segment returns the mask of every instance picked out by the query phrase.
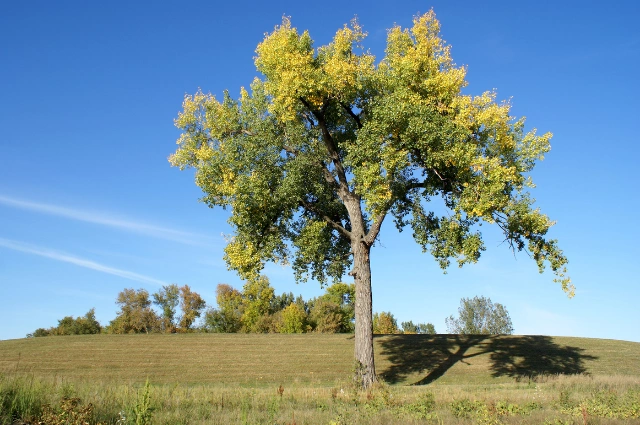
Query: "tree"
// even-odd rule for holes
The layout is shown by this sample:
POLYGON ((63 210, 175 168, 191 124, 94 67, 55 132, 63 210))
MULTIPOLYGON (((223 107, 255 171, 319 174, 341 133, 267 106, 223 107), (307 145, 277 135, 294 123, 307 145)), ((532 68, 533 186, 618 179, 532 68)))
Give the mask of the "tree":
POLYGON ((247 332, 267 332, 271 324, 264 322, 264 317, 269 316, 269 311, 271 303, 274 297, 274 290, 270 285, 268 278, 264 276, 260 276, 250 280, 244 285, 242 294, 243 314, 241 320, 243 325, 243 329, 247 332))
POLYGON ((201 316, 202 311, 205 307, 206 303, 199 294, 191 290, 188 285, 185 285, 179 288, 180 292, 182 316, 180 318, 180 326, 183 331, 187 332, 191 330, 191 327, 197 318, 201 316))
POLYGON ((296 303, 293 302, 281 311, 282 319, 280 326, 278 330, 281 333, 303 333, 307 331, 307 316, 304 310, 296 303))
POLYGON ((373 330, 373 334, 394 334, 401 333, 397 325, 397 321, 392 313, 388 312, 384 312, 380 313, 375 313, 372 320, 373 330))
POLYGON ((120 305, 120 310, 115 319, 110 322, 107 331, 110 333, 120 334, 139 333, 148 333, 160 330, 160 319, 151 307, 151 303, 148 291, 141 289, 136 290, 127 288, 118 294, 116 303, 120 305))
POLYGON ((449 333, 458 334, 513 334, 513 328, 511 319, 505 307, 499 303, 493 304, 490 298, 480 297, 471 298, 462 298, 460 302, 460 306, 458 310, 459 315, 457 319, 452 316, 445 319, 447 327, 449 333))
POLYGON ((270 303, 269 311, 272 315, 279 311, 283 310, 296 301, 296 298, 292 292, 287 293, 280 294, 273 297, 270 303))
POLYGON ((428 334, 432 335, 436 334, 435 328, 433 324, 429 323, 423 324, 415 324, 411 321, 406 322, 402 322, 401 325, 403 333, 408 334, 428 334))
POLYGON ((38 337, 42 337, 51 336, 52 335, 51 330, 52 329, 38 328, 32 333, 27 334, 26 337, 29 338, 38 337))
POLYGON ((32 333, 27 335, 27 337, 38 337, 56 335, 77 335, 98 334, 102 331, 102 327, 95 317, 95 308, 92 308, 82 317, 67 316, 58 321, 58 325, 49 329, 39 328, 32 333))
POLYGON ((299 33, 287 18, 257 46, 255 64, 263 79, 255 78, 249 90, 242 88, 237 101, 226 90, 221 101, 200 91, 184 98, 183 109, 174 123, 182 130, 176 151, 170 158, 171 165, 195 169, 196 182, 203 191, 205 204, 230 208, 233 233, 225 250, 226 263, 244 279, 255 280, 266 261, 291 264, 298 282, 312 278, 323 284, 330 278, 337 282, 348 270, 355 282, 355 359, 359 363, 357 380, 366 388, 375 381, 373 343, 370 253, 386 217, 391 215, 398 230, 410 225, 416 242, 431 253, 445 270, 453 257, 459 266, 476 262, 485 248, 477 226, 482 222, 498 224, 512 250, 528 249, 541 271, 548 263, 566 292, 573 293, 565 267, 567 260, 555 241, 545 237, 553 222, 534 207, 526 189, 533 186, 527 175, 549 149, 550 133, 525 132, 524 120, 509 116, 509 103, 497 103, 493 91, 475 97, 461 93, 466 84, 464 67, 456 67, 450 56, 450 49, 439 36, 439 24, 432 12, 415 18, 411 30, 394 27, 388 32, 385 56, 379 63, 361 44, 366 35, 356 21, 339 30, 329 44, 316 49, 308 32, 299 33), (447 212, 439 216, 440 204, 430 212, 430 200, 441 197, 447 212))
POLYGON ((175 318, 177 307, 180 301, 180 289, 175 283, 167 286, 163 286, 161 290, 153 294, 154 302, 152 302, 162 308, 162 327, 165 332, 175 332, 176 328, 175 318))
POLYGON ((355 285, 339 282, 327 287, 325 294, 309 302, 310 308, 310 321, 312 326, 316 332, 325 333, 350 333, 354 331, 354 315, 355 285))
POLYGON ((320 298, 313 300, 309 318, 314 331, 320 333, 336 333, 347 332, 344 328, 345 323, 344 316, 344 312, 338 304, 320 297, 320 298))
POLYGON ((204 322, 204 327, 206 331, 220 333, 231 333, 238 332, 242 326, 241 320, 243 313, 242 293, 229 285, 225 284, 218 284, 216 291, 217 308, 210 309, 205 313, 204 322))

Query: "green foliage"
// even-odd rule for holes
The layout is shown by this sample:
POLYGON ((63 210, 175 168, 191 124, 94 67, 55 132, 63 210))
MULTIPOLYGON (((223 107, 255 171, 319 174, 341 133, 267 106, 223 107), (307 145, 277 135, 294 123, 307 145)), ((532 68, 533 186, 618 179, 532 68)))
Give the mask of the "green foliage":
POLYGON ((218 284, 216 291, 217 308, 211 308, 205 312, 203 329, 208 332, 225 333, 238 332, 242 326, 241 320, 244 309, 242 301, 242 293, 229 285, 225 284, 218 284))
MULTIPOLYGON (((475 96, 464 94, 466 68, 456 66, 440 33, 440 25, 432 11, 414 18, 411 30, 395 26, 388 31, 385 55, 379 62, 362 44, 366 34, 356 20, 338 31, 328 45, 316 47, 307 31, 299 33, 287 18, 256 47, 255 65, 262 78, 255 78, 248 89, 242 88, 236 101, 225 91, 221 99, 200 92, 186 97, 175 124, 181 131, 176 152, 168 159, 174 167, 195 169, 196 184, 203 190, 205 204, 231 209, 229 223, 233 230, 223 255, 229 268, 254 283, 267 261, 292 266, 297 281, 338 282, 351 266, 359 297, 356 326, 356 360, 367 362, 362 382, 365 387, 375 382, 371 309, 370 254, 386 217, 392 216, 398 231, 410 226, 415 240, 445 270, 453 258, 459 266, 477 261, 485 249, 479 227, 482 223, 497 224, 513 251, 529 250, 540 271, 548 264, 565 292, 572 296, 574 291, 566 270, 567 259, 554 241, 545 236, 554 222, 535 208, 527 190, 533 186, 529 176, 536 163, 550 150, 551 133, 537 135, 535 129, 525 133, 524 118, 511 117, 509 102, 497 103, 494 91, 475 96), (433 198, 442 198, 446 211, 431 206, 433 198)), ((264 314, 262 306, 250 302, 243 314, 243 327, 251 332, 264 314)))
POLYGON ((355 286, 351 284, 337 283, 326 288, 326 293, 307 302, 301 296, 295 297, 292 292, 274 296, 274 291, 265 276, 255 281, 248 281, 241 292, 225 284, 219 284, 216 291, 217 307, 208 309, 205 313, 201 330, 205 332, 222 333, 246 332, 269 333, 296 333, 312 331, 322 333, 353 333, 354 319, 355 286))
MULTIPOLYGON (((301 385, 296 374, 279 384, 271 382, 246 388, 235 385, 198 385, 191 379, 159 385, 123 383, 107 378, 87 380, 85 375, 72 381, 65 379, 48 379, 0 374, 0 425, 27 424, 83 425, 152 423, 158 425, 212 423, 224 423, 279 424, 292 423, 293 414, 297 423, 319 423, 366 424, 370 423, 435 424, 520 424, 524 425, 598 424, 635 424, 639 421, 640 383, 636 376, 618 377, 603 376, 577 377, 555 377, 544 383, 540 383, 542 397, 530 402, 531 388, 512 381, 491 385, 477 385, 466 380, 455 385, 415 386, 393 386, 377 384, 367 391, 360 391, 355 387, 345 387, 346 381, 335 381, 341 386, 331 388, 326 382, 301 385), (573 408, 564 411, 551 395, 564 388, 570 388, 573 408)), ((168 340, 175 338, 156 334, 153 338, 168 340)), ((237 360, 240 364, 246 365, 246 358, 237 360)), ((278 365, 279 357, 274 357, 273 365, 278 365)), ((138 336, 113 338, 121 340, 138 336)))
POLYGON ((140 333, 147 333, 159 331, 161 327, 161 320, 152 309, 148 291, 141 289, 136 290, 127 288, 118 294, 116 303, 120 306, 120 310, 114 320, 112 320, 107 328, 107 332, 115 334, 140 333))
POLYGON ((144 386, 144 387, 137 392, 137 399, 135 404, 132 410, 135 421, 135 425, 151 425, 152 421, 153 408, 151 406, 151 389, 148 378, 144 386))
POLYGON ((279 328, 279 333, 303 333, 307 331, 307 314, 295 303, 291 303, 289 306, 282 310, 282 322, 279 328))
POLYGON ((388 32, 385 57, 377 61, 361 44, 366 35, 356 21, 340 30, 328 45, 315 48, 308 32, 299 33, 287 18, 257 46, 255 64, 263 79, 256 78, 236 101, 226 91, 222 99, 200 92, 184 98, 183 109, 174 123, 182 132, 170 163, 182 169, 193 167, 206 204, 232 209, 229 221, 234 232, 224 253, 227 264, 244 278, 255 279, 266 261, 292 264, 297 281, 311 277, 323 283, 330 277, 337 281, 351 264, 350 250, 355 243, 373 244, 385 216, 392 215, 398 228, 411 226, 417 243, 430 252, 444 269, 454 257, 459 265, 477 261, 484 248, 477 226, 481 221, 499 225, 513 250, 529 249, 540 268, 549 263, 565 291, 573 293, 565 267, 567 261, 555 241, 545 237, 553 222, 535 208, 526 190, 533 185, 527 177, 535 165, 549 151, 551 134, 536 135, 535 130, 525 132, 524 120, 511 116, 509 103, 498 103, 492 91, 474 97, 463 93, 466 69, 455 65, 449 48, 439 35, 440 26, 433 11, 415 18, 411 30, 394 27, 388 32), (450 213, 439 216, 426 208, 433 197, 442 197, 450 213))
POLYGON ((103 330, 100 324, 96 319, 95 314, 95 308, 91 308, 83 317, 74 318, 71 316, 67 316, 58 321, 58 326, 47 329, 41 328, 36 329, 33 333, 27 335, 27 337, 37 337, 59 335, 75 335, 98 334, 103 330))
POLYGON ((423 394, 414 402, 401 405, 396 408, 399 413, 407 414, 418 419, 437 419, 437 414, 435 413, 436 405, 435 396, 431 391, 423 394))
POLYGON ((179 288, 180 292, 182 316, 180 318, 180 327, 182 331, 189 331, 197 318, 201 316, 202 310, 206 307, 206 303, 199 294, 191 290, 188 285, 185 285, 179 288))
MULTIPOLYGON (((273 314, 279 311, 283 310, 287 307, 292 303, 296 302, 296 298, 292 292, 284 293, 280 295, 275 295, 271 301, 269 311, 270 314, 273 314)), ((303 300, 300 302, 304 305, 305 304, 303 300)))
POLYGON ((167 286, 163 286, 159 292, 153 294, 154 304, 158 305, 162 310, 162 314, 161 327, 164 332, 175 332, 179 330, 183 332, 187 332, 191 331, 195 320, 202 315, 202 312, 206 306, 205 302, 199 294, 195 292, 187 285, 179 287, 175 283, 167 286), (176 320, 177 308, 180 305, 182 315, 176 320))
POLYGON ((445 320, 449 334, 513 334, 513 326, 509 315, 505 307, 499 303, 493 304, 490 298, 480 297, 471 298, 462 298, 460 302, 460 306, 458 310, 459 314, 458 319, 451 316, 445 320))
POLYGON ((451 411, 455 417, 464 418, 470 417, 480 411, 485 406, 483 402, 477 401, 472 401, 467 398, 462 398, 464 399, 457 400, 451 403, 450 406, 451 411))
POLYGON ((48 329, 42 328, 38 328, 32 333, 26 335, 27 338, 36 337, 52 336, 51 329, 53 328, 48 329))
POLYGON ((522 405, 505 401, 499 401, 495 403, 495 408, 498 415, 507 416, 526 415, 530 415, 534 411, 542 408, 541 404, 534 401, 526 403, 522 405))
POLYGON ((310 321, 314 331, 321 333, 350 333, 354 331, 355 309, 354 310, 355 296, 355 284, 347 284, 339 282, 327 287, 326 293, 319 297, 310 301, 310 321))
POLYGON ((568 392, 561 392, 557 405, 558 409, 563 413, 576 417, 590 417, 624 419, 640 419, 640 389, 628 391, 621 395, 612 389, 603 388, 601 389, 595 389, 590 396, 580 401, 571 401, 568 396, 568 392))
POLYGON ((46 388, 33 378, 21 377, 10 378, 1 373, 0 378, 0 424, 4 425, 13 423, 16 418, 23 418, 38 417, 42 409, 42 400, 46 393, 46 388))
POLYGON ((153 294, 154 304, 158 305, 162 310, 162 327, 165 332, 175 332, 176 328, 176 324, 175 320, 176 316, 176 310, 179 303, 180 291, 179 287, 175 284, 172 284, 167 286, 163 286, 161 290, 153 294))
POLYGON ((346 327, 348 333, 353 330, 350 323, 345 323, 345 312, 338 304, 324 299, 320 297, 313 302, 309 318, 315 332, 324 333, 337 333, 344 332, 346 327))
POLYGON ((423 324, 419 323, 420 324, 415 324, 411 321, 406 322, 402 322, 401 325, 402 329, 402 333, 409 334, 424 334, 435 335, 436 333, 434 325, 430 323, 423 324))
POLYGON ((373 318, 373 334, 396 334, 401 332, 397 325, 397 321, 391 312, 383 312, 379 313, 374 313, 373 318))
POLYGON ((246 332, 264 332, 265 328, 263 316, 268 316, 271 303, 274 296, 274 290, 270 285, 268 278, 265 276, 261 276, 255 279, 247 281, 243 288, 242 298, 243 312, 241 320, 243 328, 246 332))

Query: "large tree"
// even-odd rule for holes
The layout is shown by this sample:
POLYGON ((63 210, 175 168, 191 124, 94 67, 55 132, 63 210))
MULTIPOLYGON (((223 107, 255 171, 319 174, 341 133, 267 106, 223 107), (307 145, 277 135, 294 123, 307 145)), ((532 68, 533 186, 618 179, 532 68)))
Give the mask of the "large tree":
POLYGON ((210 206, 230 207, 233 233, 225 250, 227 265, 245 279, 256 279, 266 260, 292 265, 297 280, 338 280, 348 269, 356 285, 355 356, 360 383, 366 387, 375 381, 372 335, 372 307, 370 254, 385 219, 390 214, 399 230, 410 225, 416 242, 431 253, 444 269, 453 257, 461 265, 477 261, 485 247, 476 226, 482 221, 499 225, 513 250, 528 249, 542 271, 547 262, 566 292, 573 292, 565 268, 567 260, 554 241, 545 237, 553 222, 533 206, 525 188, 533 186, 527 175, 549 149, 550 133, 525 132, 524 120, 511 117, 509 103, 497 103, 493 91, 474 96, 462 94, 466 69, 453 64, 449 48, 439 36, 439 24, 432 12, 415 18, 411 30, 394 26, 388 33, 385 57, 379 62, 360 45, 366 35, 356 21, 338 31, 329 45, 315 48, 308 32, 298 33, 287 18, 257 46, 255 63, 262 77, 254 79, 249 90, 242 88, 238 101, 225 92, 222 100, 201 92, 186 97, 175 125, 182 130, 177 150, 169 159, 174 166, 196 169, 196 182, 204 192, 203 200, 210 206))

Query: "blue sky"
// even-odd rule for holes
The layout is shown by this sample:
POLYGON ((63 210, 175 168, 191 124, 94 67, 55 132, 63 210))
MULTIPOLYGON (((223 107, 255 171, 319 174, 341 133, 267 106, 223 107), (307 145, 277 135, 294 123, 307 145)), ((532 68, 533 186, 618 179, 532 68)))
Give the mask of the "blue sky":
MULTIPOLYGON (((372 255, 374 311, 391 311, 399 321, 432 322, 438 332, 446 332, 444 317, 456 313, 461 297, 485 296, 508 307, 517 334, 539 334, 621 339, 640 342, 640 278, 637 215, 640 205, 637 181, 640 51, 640 2, 597 2, 348 2, 326 1, 317 6, 307 2, 282 1, 260 2, 102 2, 7 2, 0 18, 0 339, 21 338, 39 327, 52 327, 65 315, 81 316, 94 306, 103 326, 116 316, 116 295, 124 288, 146 288, 151 294, 167 283, 188 284, 213 305, 217 283, 243 284, 222 262, 223 234, 230 233, 226 212, 205 207, 190 172, 180 172, 166 162, 180 132, 172 125, 185 95, 201 90, 218 94, 228 88, 234 97, 257 75, 252 59, 256 45, 288 14, 298 29, 308 29, 317 46, 328 42, 337 29, 356 15, 369 35, 364 44, 381 59, 387 29, 395 23, 410 27, 412 16, 434 9, 457 64, 468 66, 468 93, 478 94, 496 87, 499 99, 512 99, 514 116, 527 116, 527 127, 553 133, 552 150, 533 172, 537 205, 558 223, 551 232, 566 253, 577 296, 567 300, 550 273, 538 274, 535 263, 523 253, 513 256, 495 228, 483 226, 487 249, 478 264, 442 273, 433 259, 414 243, 409 231, 398 234, 389 220, 372 255)), ((307 298, 323 293, 317 283, 295 284, 291 269, 270 265, 265 271, 277 293, 292 291, 307 298)))

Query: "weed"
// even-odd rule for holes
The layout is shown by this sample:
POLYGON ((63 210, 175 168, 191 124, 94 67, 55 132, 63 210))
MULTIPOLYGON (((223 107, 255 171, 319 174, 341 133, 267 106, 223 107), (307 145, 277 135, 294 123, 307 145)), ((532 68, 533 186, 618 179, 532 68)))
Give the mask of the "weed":
POLYGON ((47 425, 86 425, 93 419, 93 405, 90 403, 85 406, 82 405, 81 399, 77 398, 71 398, 63 397, 58 408, 52 408, 49 404, 42 406, 42 413, 38 422, 47 425))
POLYGON ((140 390, 138 390, 136 403, 133 408, 133 412, 135 419, 135 425, 151 425, 152 412, 150 392, 150 384, 148 378, 144 387, 140 390))
POLYGON ((277 393, 280 397, 281 398, 282 398, 284 391, 284 387, 282 385, 278 385, 280 386, 277 389, 277 393))
POLYGON ((252 408, 252 394, 248 394, 242 398, 240 407, 241 419, 241 424, 245 425, 249 423, 248 418, 249 418, 249 414, 252 408))
MULTIPOLYGON (((275 398, 271 399, 270 399, 267 405, 267 411, 269 418, 270 423, 274 423, 275 419, 279 412, 281 399, 275 398)), ((279 393, 281 398, 282 397, 282 393, 279 393)))
POLYGON ((566 413, 575 407, 575 404, 571 402, 570 398, 570 394, 569 390, 561 390, 559 394, 559 399, 558 397, 557 405, 562 412, 566 413))
POLYGON ((526 403, 523 405, 519 405, 515 403, 511 403, 506 401, 498 401, 495 405, 495 410, 498 415, 505 416, 529 415, 535 410, 542 409, 542 405, 535 401, 526 403))
POLYGON ((396 407, 396 413, 399 415, 407 415, 419 419, 437 419, 437 415, 434 411, 436 408, 435 396, 432 392, 428 392, 421 395, 416 402, 412 403, 403 404, 396 407))
POLYGON ((472 401, 467 398, 462 399, 454 401, 450 404, 450 408, 452 413, 455 417, 462 418, 468 418, 484 407, 483 403, 479 401, 472 401))
POLYGON ((564 420, 556 418, 552 419, 549 419, 544 421, 544 425, 573 425, 573 421, 569 419, 565 420, 564 420))

